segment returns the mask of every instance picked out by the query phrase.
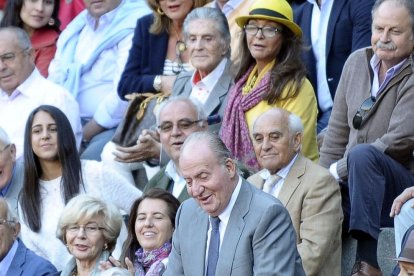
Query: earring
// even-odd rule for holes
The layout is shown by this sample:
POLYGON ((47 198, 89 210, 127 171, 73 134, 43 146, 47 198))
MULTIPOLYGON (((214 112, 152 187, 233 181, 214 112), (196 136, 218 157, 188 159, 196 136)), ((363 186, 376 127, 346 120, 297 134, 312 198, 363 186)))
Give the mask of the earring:
POLYGON ((108 249, 108 245, 109 244, 105 243, 103 248, 105 249, 103 250, 107 250, 108 249))
POLYGON ((50 18, 48 22, 49 27, 50 26, 53 26, 55 24, 55 20, 52 18, 50 18))
POLYGON ((157 9, 157 13, 162 16, 163 15, 165 14, 159 6, 157 9))

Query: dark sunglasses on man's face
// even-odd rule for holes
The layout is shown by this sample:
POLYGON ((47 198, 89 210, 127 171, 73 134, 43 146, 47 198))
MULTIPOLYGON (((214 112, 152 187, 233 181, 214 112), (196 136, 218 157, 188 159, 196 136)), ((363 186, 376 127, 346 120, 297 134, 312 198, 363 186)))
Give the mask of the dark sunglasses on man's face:
POLYGON ((374 104, 376 99, 372 96, 363 101, 363 102, 358 110, 354 116, 353 119, 352 123, 354 128, 358 130, 361 126, 365 116, 368 111, 372 108, 374 104))

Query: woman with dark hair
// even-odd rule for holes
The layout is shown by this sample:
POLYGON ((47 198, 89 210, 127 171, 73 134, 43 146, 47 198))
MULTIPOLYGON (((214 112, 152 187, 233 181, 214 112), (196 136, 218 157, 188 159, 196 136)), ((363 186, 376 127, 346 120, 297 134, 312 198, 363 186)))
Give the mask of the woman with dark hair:
POLYGON ((141 192, 127 182, 114 171, 99 162, 87 160, 80 160, 76 146, 75 138, 67 117, 56 107, 44 105, 33 110, 28 119, 26 125, 24 141, 24 182, 19 201, 19 214, 22 224, 21 236, 26 246, 53 263, 60 270, 71 257, 66 249, 55 236, 57 222, 65 204, 76 195, 86 193, 113 203, 119 208, 128 212, 134 200, 140 196, 141 192))
POLYGON ((36 66, 42 75, 46 77, 48 76, 48 67, 56 51, 56 42, 60 33, 60 22, 58 18, 59 6, 59 0, 8 0, 4 12, 4 17, 0 23, 0 27, 14 26, 22 28, 29 34, 34 52, 35 62, 36 66))
MULTIPOLYGON (((166 268, 168 261, 168 256, 171 250, 171 241, 175 223, 175 217, 180 203, 170 192, 158 188, 154 188, 149 190, 140 198, 135 201, 131 208, 128 227, 128 238, 124 244, 122 257, 124 267, 128 267, 128 270, 135 275, 140 276, 150 275, 155 276, 162 275, 166 268)), ((111 262, 121 267, 120 262, 110 257, 111 262)), ((103 269, 111 267, 112 265, 108 262, 102 265, 103 269)))
POLYGON ((222 139, 238 160, 245 164, 254 171, 260 169, 253 149, 250 130, 256 118, 265 111, 273 107, 283 108, 299 116, 304 126, 304 137, 302 153, 312 160, 318 160, 318 151, 316 139, 317 103, 312 86, 306 78, 306 69, 301 60, 302 42, 301 38, 302 32, 299 26, 294 23, 292 9, 285 0, 256 0, 250 8, 249 15, 238 17, 235 22, 244 30, 241 36, 241 42, 239 52, 241 58, 234 85, 230 90, 229 98, 222 125, 221 134, 222 139))

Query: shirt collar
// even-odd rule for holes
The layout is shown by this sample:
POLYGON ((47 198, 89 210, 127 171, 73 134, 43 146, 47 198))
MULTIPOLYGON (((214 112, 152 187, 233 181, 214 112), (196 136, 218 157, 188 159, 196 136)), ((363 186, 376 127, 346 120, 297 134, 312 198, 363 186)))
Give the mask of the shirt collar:
POLYGON ((223 58, 219 64, 214 68, 214 70, 201 80, 199 80, 199 75, 198 70, 194 71, 193 75, 192 76, 192 80, 191 84, 193 88, 195 85, 199 85, 201 84, 206 87, 207 91, 211 92, 216 84, 218 80, 224 71, 227 60, 227 58, 223 58))
POLYGON ((221 214, 219 215, 220 221, 227 225, 230 218, 231 213, 234 206, 237 198, 239 194, 241 188, 242 180, 242 179, 239 175, 238 177, 239 179, 237 184, 233 192, 229 202, 227 206, 221 214))
MULTIPOLYGON (((296 154, 289 163, 288 165, 280 169, 276 174, 280 176, 283 180, 286 179, 287 176, 291 168, 296 160, 298 156, 298 154, 296 154)), ((264 169, 258 174, 265 180, 266 180, 270 177, 271 173, 266 169, 264 169)))
POLYGON ((176 167, 173 161, 171 159, 167 164, 165 170, 165 174, 171 179, 175 182, 177 182, 181 179, 184 178, 177 172, 176 167))
MULTIPOLYGON (((111 23, 117 12, 119 8, 124 0, 120 2, 120 3, 116 8, 106 13, 99 18, 99 22, 98 29, 101 29, 106 27, 111 23)), ((86 21, 89 26, 94 30, 95 29, 96 19, 90 15, 89 11, 86 16, 86 21)))
MULTIPOLYGON (((380 60, 376 54, 374 54, 371 59, 370 61, 370 65, 373 71, 377 73, 378 73, 381 60, 380 60)), ((400 71, 401 68, 408 58, 405 58, 404 60, 392 67, 388 69, 386 73, 389 74, 390 74, 393 76, 400 71)))

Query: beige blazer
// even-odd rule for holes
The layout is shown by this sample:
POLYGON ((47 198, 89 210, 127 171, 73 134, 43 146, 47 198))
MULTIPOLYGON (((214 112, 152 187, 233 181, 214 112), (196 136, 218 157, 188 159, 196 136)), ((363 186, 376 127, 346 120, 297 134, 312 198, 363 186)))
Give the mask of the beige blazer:
MULTIPOLYGON (((291 217, 297 236, 297 245, 306 275, 330 276, 335 275, 341 275, 341 233, 343 216, 341 206, 341 198, 339 186, 328 170, 314 163, 302 155, 300 153, 290 170, 286 178, 279 194, 279 199, 287 209, 291 217)), ((259 172, 251 176, 248 181, 253 184, 259 189, 263 188, 264 181, 259 172)))

